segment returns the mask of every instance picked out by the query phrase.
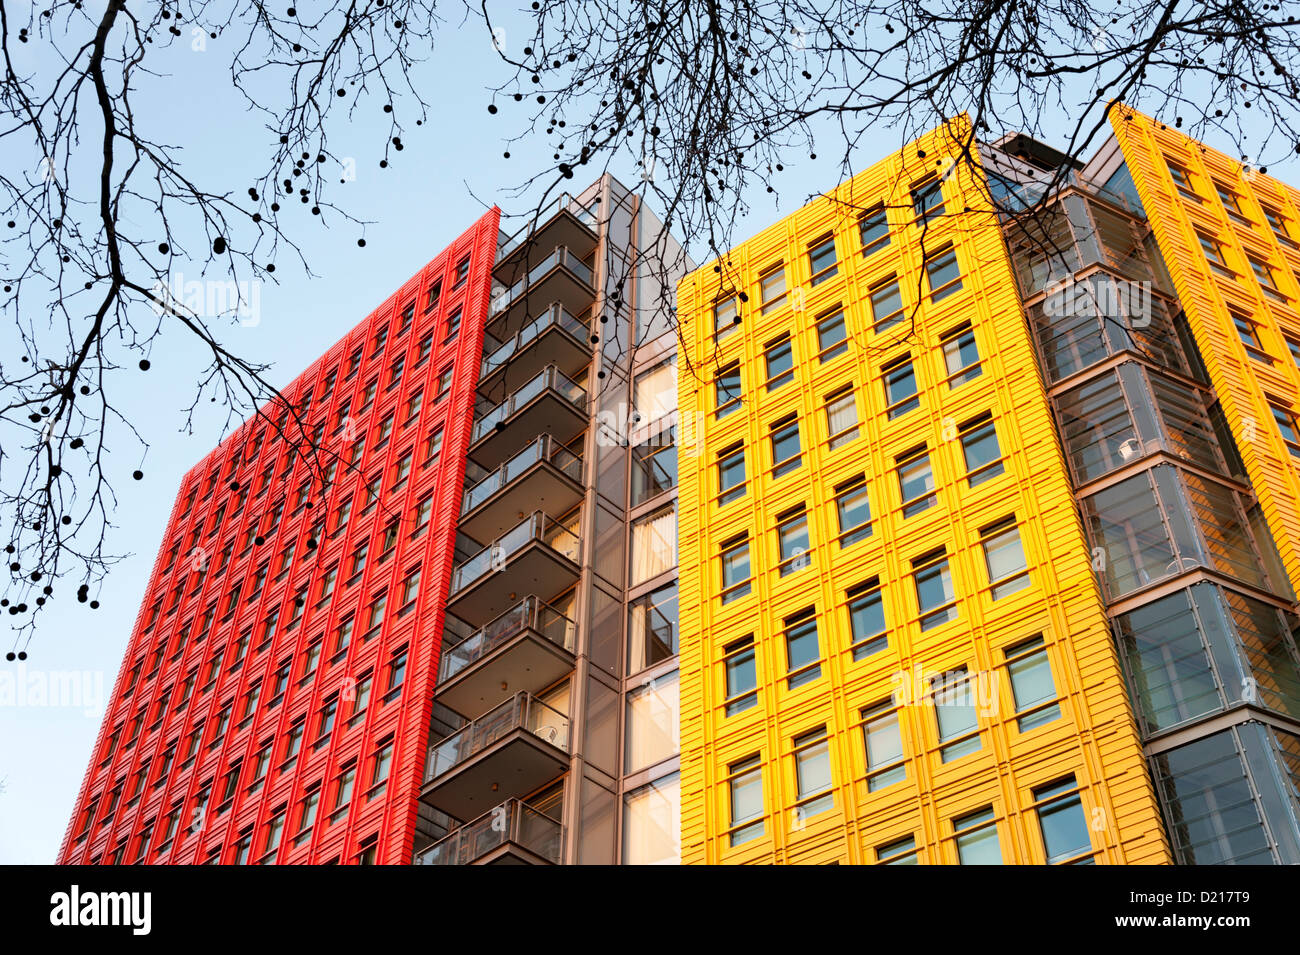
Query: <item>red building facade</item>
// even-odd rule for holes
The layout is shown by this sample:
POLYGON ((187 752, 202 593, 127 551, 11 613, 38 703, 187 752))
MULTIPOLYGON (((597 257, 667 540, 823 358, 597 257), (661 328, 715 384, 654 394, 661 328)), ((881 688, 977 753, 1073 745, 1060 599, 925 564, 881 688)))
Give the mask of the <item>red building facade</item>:
POLYGON ((260 411, 185 475, 59 856, 60 863, 408 863, 411 858, 431 720, 433 694, 498 235, 499 210, 493 208, 282 392, 293 408, 277 402, 260 411), (318 452, 291 455, 305 434, 318 452))

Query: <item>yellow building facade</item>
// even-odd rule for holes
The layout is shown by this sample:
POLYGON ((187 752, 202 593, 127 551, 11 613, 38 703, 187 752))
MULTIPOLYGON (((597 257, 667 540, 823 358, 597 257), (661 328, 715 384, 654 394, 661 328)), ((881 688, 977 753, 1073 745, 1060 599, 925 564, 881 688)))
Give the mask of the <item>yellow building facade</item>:
POLYGON ((1164 863, 1170 851, 1007 251, 988 193, 958 156, 972 139, 961 119, 930 133, 689 275, 679 284, 679 555, 682 861, 686 863, 1164 863))

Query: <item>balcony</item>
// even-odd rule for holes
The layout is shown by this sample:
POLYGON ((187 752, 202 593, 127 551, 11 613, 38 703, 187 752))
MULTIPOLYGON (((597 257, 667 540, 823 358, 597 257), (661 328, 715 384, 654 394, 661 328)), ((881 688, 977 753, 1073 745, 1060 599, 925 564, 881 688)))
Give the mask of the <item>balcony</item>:
POLYGON ((573 668, 574 621, 535 596, 530 596, 485 626, 444 650, 441 657, 436 692, 438 701, 460 714, 479 713, 498 705, 514 692, 540 690, 556 682, 573 668))
POLYGON ((572 314, 582 314, 590 310, 595 297, 593 270, 566 247, 556 247, 537 264, 529 267, 525 275, 508 288, 495 286, 488 316, 488 330, 498 339, 514 334, 526 323, 528 314, 551 303, 558 303, 572 314))
POLYGON ((550 433, 567 445, 587 425, 586 390, 553 367, 548 366, 501 402, 484 413, 475 421, 471 433, 469 454, 480 466, 491 468, 501 464, 505 457, 539 434, 550 433))
POLYGON ((568 193, 559 196, 533 219, 512 235, 501 239, 498 246, 495 270, 506 272, 517 269, 529 252, 559 246, 588 249, 597 243, 598 220, 594 213, 574 200, 568 193))
POLYGON ((503 384, 507 391, 515 389, 549 364, 559 368, 577 369, 591 359, 590 329, 587 323, 576 318, 558 303, 554 303, 511 338, 486 354, 482 362, 478 387, 485 393, 503 384))
POLYGON ((473 820, 508 798, 521 798, 563 775, 569 764, 569 718, 522 691, 429 749, 420 799, 454 818, 473 820))
POLYGON ((576 532, 537 510, 473 556, 453 568, 446 611, 473 625, 485 624, 517 603, 521 595, 530 593, 554 595, 573 585, 579 577, 579 539, 576 532))
POLYGON ((457 829, 419 854, 414 861, 418 865, 487 865, 500 864, 557 865, 561 863, 563 847, 563 828, 559 822, 515 799, 510 799, 457 829))
POLYGON ((480 543, 495 538, 517 523, 523 515, 537 508, 550 513, 566 513, 581 502, 583 496, 582 475, 582 458, 567 449, 549 435, 540 435, 485 478, 467 490, 463 499, 459 529, 480 543))

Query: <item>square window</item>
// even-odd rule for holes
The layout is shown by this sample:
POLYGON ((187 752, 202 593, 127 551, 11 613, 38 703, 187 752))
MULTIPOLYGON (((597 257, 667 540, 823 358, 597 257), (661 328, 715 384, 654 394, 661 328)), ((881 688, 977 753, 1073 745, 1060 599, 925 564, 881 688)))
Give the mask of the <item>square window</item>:
POLYGON ((856 400, 851 386, 846 386, 827 396, 825 410, 829 438, 828 443, 830 450, 834 450, 856 439, 859 435, 856 400))
POLYGON ((812 816, 832 808, 834 804, 832 788, 833 784, 829 740, 824 726, 795 738, 793 742, 798 804, 795 811, 796 819, 801 822, 812 816))
POLYGON ((878 578, 873 578, 850 589, 847 593, 851 640, 851 650, 854 661, 859 661, 887 649, 886 625, 882 591, 878 578))
POLYGON ((869 256, 889 245, 889 225, 886 212, 882 204, 866 212, 859 218, 859 226, 861 242, 864 256, 869 256))
POLYGON ((813 609, 808 609, 785 619, 785 639, 787 655, 787 687, 792 690, 816 680, 821 677, 819 639, 816 618, 813 609))
POLYGON ((862 725, 867 771, 867 792, 875 792, 906 780, 906 765, 898 710, 892 701, 886 701, 862 711, 862 725))
POLYGON ((768 344, 765 353, 765 361, 767 377, 766 386, 767 391, 772 391, 794 380, 794 364, 792 344, 788 334, 768 344))
POLYGON ((946 553, 940 550, 915 559, 913 563, 913 575, 922 631, 928 630, 957 619, 956 598, 946 553))
POLYGON ((924 267, 932 301, 937 302, 961 290, 962 286, 961 273, 955 248, 950 246, 927 256, 924 267))
POLYGON ((901 323, 904 319, 904 306, 899 283, 897 277, 891 277, 870 289, 870 300, 873 317, 873 328, 876 333, 880 333, 901 323))
POLYGON ((1040 634, 1005 649, 1004 653, 1015 706, 1018 730, 1024 733, 1056 720, 1061 713, 1044 639, 1040 634))
POLYGON ((719 505, 725 505, 744 496, 746 489, 745 457, 743 446, 738 444, 720 451, 717 464, 719 485, 719 505))
POLYGON ((839 542, 841 549, 872 536, 872 522, 867 485, 863 474, 837 486, 835 500, 840 534, 839 542))
POLYGON ((773 461, 773 477, 780 477, 798 468, 801 463, 801 450, 798 421, 793 415, 772 424, 770 435, 773 461))
POLYGON ((725 647, 723 663, 726 699, 724 703, 725 716, 731 716, 749 709, 757 705, 757 681, 755 648, 752 636, 748 636, 725 647))
POLYGON ((893 420, 919 407, 920 401, 915 370, 909 356, 905 356, 884 367, 882 379, 885 393, 887 420, 893 420))
POLYGON ((783 577, 811 566, 809 529, 805 509, 801 506, 794 511, 779 519, 776 530, 779 555, 779 576, 783 577))
POLYGON ((991 597, 995 601, 1030 586, 1028 569, 1018 527, 1014 524, 1014 517, 1009 517, 981 530, 980 544, 983 551, 990 584, 991 597))
POLYGON ((835 276, 838 272, 837 259, 834 238, 833 234, 827 234, 808 246, 808 254, 811 277, 811 284, 815 286, 835 276))
POLYGON ((819 362, 825 363, 848 352, 847 331, 844 314, 841 308, 837 307, 834 311, 818 319, 816 327, 819 352, 819 362))
POLYGON ((934 475, 928 452, 923 446, 899 456, 896 462, 896 470, 903 507, 903 518, 908 518, 916 515, 938 503, 934 475))
POLYGON ((784 306, 787 299, 787 291, 785 270, 783 265, 778 265, 759 276, 759 282, 761 306, 761 314, 766 315, 784 306))
POLYGON ((751 578, 748 541, 743 537, 722 545, 720 556, 722 572, 722 600, 723 604, 733 601, 749 594, 751 589, 751 578))

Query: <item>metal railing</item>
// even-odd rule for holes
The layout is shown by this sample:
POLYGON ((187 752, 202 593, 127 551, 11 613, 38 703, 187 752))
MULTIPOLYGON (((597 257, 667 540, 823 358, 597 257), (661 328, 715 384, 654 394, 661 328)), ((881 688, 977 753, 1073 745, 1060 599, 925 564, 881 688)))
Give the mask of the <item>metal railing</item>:
POLYGON ((563 193, 544 207, 528 222, 510 236, 499 240, 497 255, 498 260, 502 259, 524 244, 540 227, 546 224, 560 212, 567 209, 573 216, 594 232, 598 227, 598 220, 594 212, 579 203, 568 193, 563 193))
POLYGON ((479 440, 520 409, 549 389, 579 408, 584 408, 587 390, 574 382, 553 366, 548 366, 502 401, 479 417, 472 429, 471 444, 479 440))
POLYGON ((559 443, 549 435, 540 435, 489 475, 468 489, 464 495, 461 514, 468 514, 537 463, 547 462, 576 482, 582 482, 582 459, 559 443))
POLYGON ((567 248, 561 246, 557 248, 512 286, 494 295, 490 308, 489 319, 508 308, 517 301, 546 274, 559 266, 564 266, 588 286, 592 286, 594 282, 594 272, 567 248))
POLYGON ((481 753, 516 730, 525 730, 565 753, 569 753, 569 717, 522 691, 429 749, 424 777, 426 783, 436 779, 481 753))
POLYGON ((534 319, 510 339, 485 356, 482 362, 480 377, 486 377, 503 365, 513 356, 551 327, 558 327, 568 332, 580 341, 585 343, 589 332, 589 325, 574 317, 559 304, 555 302, 542 315, 534 319))
POLYGON ((579 539, 576 533, 540 511, 536 511, 507 532, 453 569, 449 593, 454 594, 476 582, 494 570, 504 569, 506 562, 515 554, 532 543, 541 543, 572 561, 577 562, 579 555, 579 539))
POLYGON ((529 596, 474 633, 443 650, 439 666, 438 683, 443 683, 525 630, 531 630, 553 643, 571 652, 574 645, 575 624, 571 619, 535 596, 529 596))
POLYGON ((451 832, 419 854, 414 862, 419 865, 469 865, 503 845, 515 844, 556 865, 561 863, 563 842, 563 827, 560 823, 536 809, 512 798, 451 832))

